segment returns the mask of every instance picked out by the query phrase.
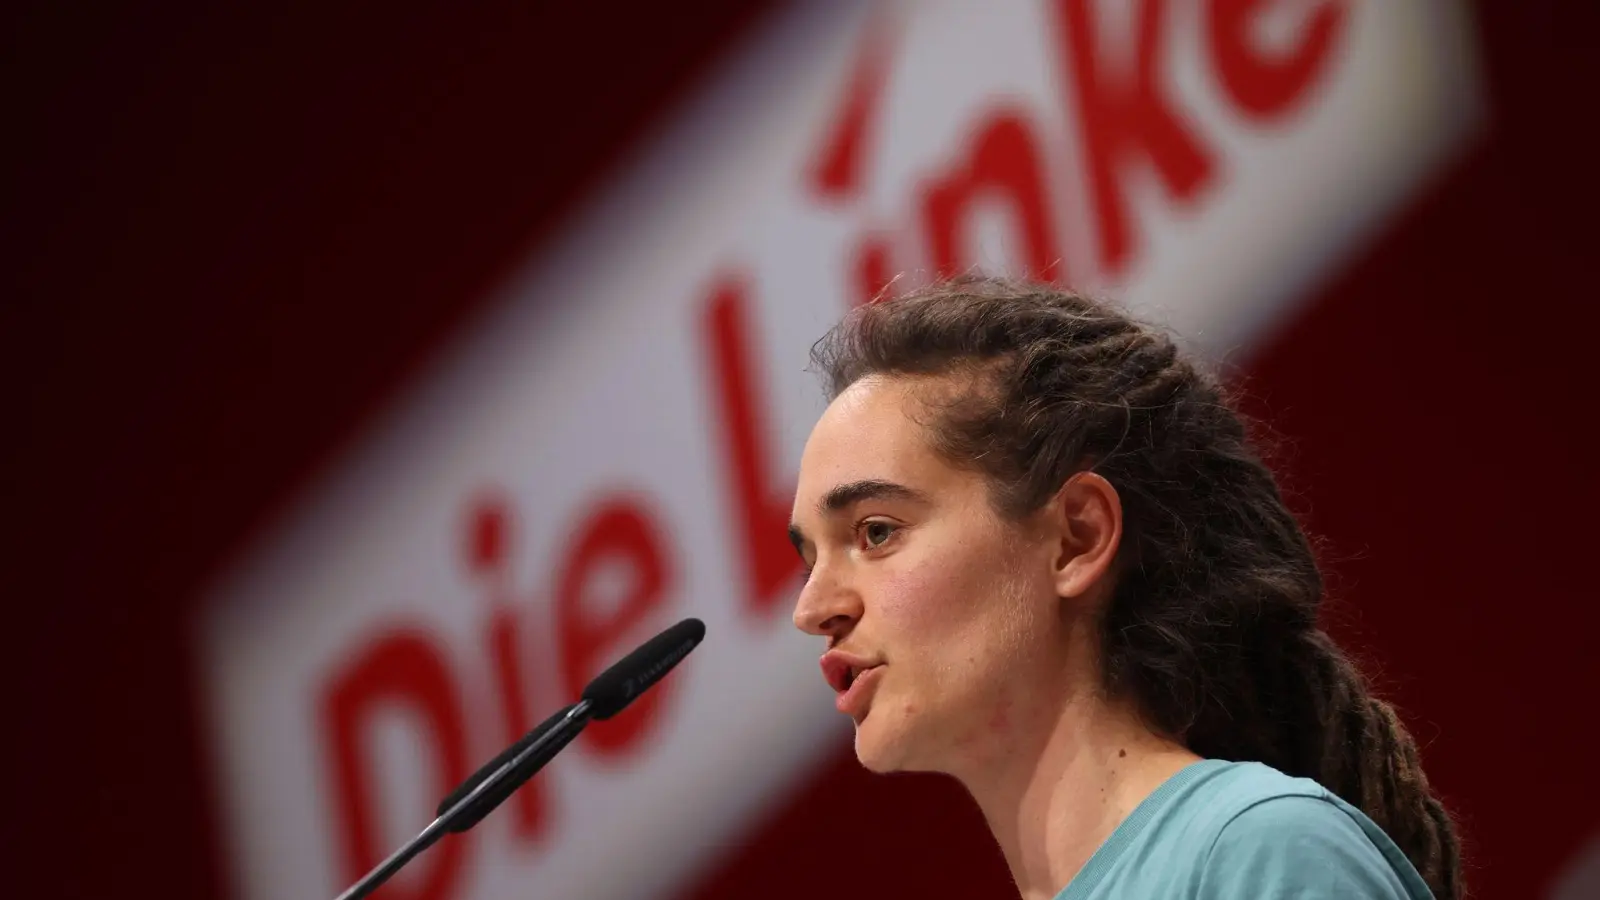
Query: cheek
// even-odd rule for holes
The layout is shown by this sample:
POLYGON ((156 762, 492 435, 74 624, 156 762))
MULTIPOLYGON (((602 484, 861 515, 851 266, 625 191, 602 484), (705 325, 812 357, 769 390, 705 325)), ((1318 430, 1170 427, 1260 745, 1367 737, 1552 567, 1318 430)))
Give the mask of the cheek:
POLYGON ((904 638, 934 639, 951 636, 964 629, 983 599, 981 580, 966 561, 951 553, 906 561, 905 565, 886 572, 877 586, 878 611, 885 622, 904 638))
POLYGON ((901 566, 885 571, 875 587, 876 611, 890 647, 907 660, 915 659, 922 677, 939 684, 950 678, 963 680, 994 655, 1003 655, 1017 637, 1015 586, 1005 578, 1006 564, 991 548, 968 545, 906 559, 901 566))
MULTIPOLYGON (((921 683, 936 694, 980 694, 995 699, 1014 669, 1026 667, 1049 630, 1048 623, 1039 620, 1040 585, 1021 577, 1016 569, 1025 563, 1007 554, 1007 548, 998 541, 972 543, 920 559, 898 571, 886 572, 878 587, 878 609, 892 646, 908 659, 914 659, 921 683)), ((1002 706, 997 711, 1003 718, 1007 712, 1002 706)))
POLYGON ((877 610, 884 622, 900 634, 914 636, 936 628, 941 618, 939 608, 944 605, 936 592, 938 581, 925 569, 919 568, 888 574, 878 585, 877 610))

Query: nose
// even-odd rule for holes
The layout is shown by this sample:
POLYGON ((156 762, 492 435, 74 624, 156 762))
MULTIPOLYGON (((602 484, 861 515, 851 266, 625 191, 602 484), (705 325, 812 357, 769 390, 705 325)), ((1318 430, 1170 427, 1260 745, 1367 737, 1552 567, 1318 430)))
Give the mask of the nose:
POLYGON ((792 620, 797 628, 809 634, 828 637, 835 641, 844 637, 862 617, 863 604, 859 593, 840 582, 819 565, 800 592, 792 620))

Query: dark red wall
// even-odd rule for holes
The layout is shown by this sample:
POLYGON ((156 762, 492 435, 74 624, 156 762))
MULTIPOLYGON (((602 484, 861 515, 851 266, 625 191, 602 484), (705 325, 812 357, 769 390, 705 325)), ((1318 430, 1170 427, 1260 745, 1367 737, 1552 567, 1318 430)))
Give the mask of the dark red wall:
MULTIPOLYGON (((481 305, 485 290, 551 226, 714 54, 770 5, 723 2, 638 6, 623 33, 613 7, 550 3, 541 10, 168 12, 9 7, 5 27, 8 128, 0 317, 0 381, 6 388, 4 491, 10 691, 8 855, 0 885, 34 896, 216 897, 221 883, 194 712, 188 629, 197 593, 234 551, 481 305)), ((1479 897, 1525 897, 1600 821, 1590 802, 1600 789, 1581 749, 1599 672, 1591 646, 1600 627, 1589 570, 1597 481, 1590 470, 1596 291, 1591 285, 1598 140, 1583 120, 1597 76, 1600 23, 1591 3, 1481 4, 1495 122, 1490 138, 1334 280, 1252 367, 1251 391, 1289 441, 1286 465, 1310 524, 1329 541, 1339 598, 1335 626, 1365 647, 1424 742, 1429 771, 1465 819, 1479 897)), ((921 778, 867 778, 842 757, 695 893, 699 898, 815 896, 824 891, 943 897, 964 886, 1005 896, 1004 872, 977 817, 951 785, 921 778), (841 821, 871 821, 882 876, 842 863, 841 821)))

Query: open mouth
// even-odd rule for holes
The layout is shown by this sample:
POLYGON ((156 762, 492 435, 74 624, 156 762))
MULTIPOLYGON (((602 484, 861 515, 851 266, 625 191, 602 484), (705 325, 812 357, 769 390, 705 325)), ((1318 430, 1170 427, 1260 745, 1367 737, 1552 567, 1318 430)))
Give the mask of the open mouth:
POLYGON ((863 658, 853 656, 836 651, 829 651, 820 661, 822 673, 826 682, 837 693, 842 694, 850 690, 861 676, 879 666, 879 664, 863 658))
POLYGON ((876 686, 881 677, 881 665, 850 667, 844 674, 842 679, 843 689, 836 695, 835 704, 839 711, 849 715, 859 722, 865 717, 876 692, 876 686))

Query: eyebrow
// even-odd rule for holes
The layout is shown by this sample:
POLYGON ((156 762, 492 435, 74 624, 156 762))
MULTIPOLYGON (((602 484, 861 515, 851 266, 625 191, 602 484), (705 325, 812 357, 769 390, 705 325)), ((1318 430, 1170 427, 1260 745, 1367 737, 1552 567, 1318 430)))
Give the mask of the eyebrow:
MULTIPOLYGON (((866 500, 895 500, 925 504, 930 501, 926 494, 913 488, 894 482, 878 479, 865 479, 837 485, 824 494, 817 502, 816 509, 819 515, 829 515, 866 500)), ((797 523, 790 522, 787 535, 798 552, 805 541, 804 535, 797 523)))

